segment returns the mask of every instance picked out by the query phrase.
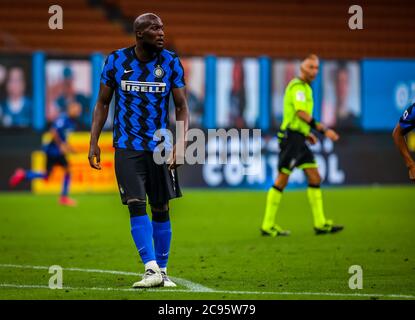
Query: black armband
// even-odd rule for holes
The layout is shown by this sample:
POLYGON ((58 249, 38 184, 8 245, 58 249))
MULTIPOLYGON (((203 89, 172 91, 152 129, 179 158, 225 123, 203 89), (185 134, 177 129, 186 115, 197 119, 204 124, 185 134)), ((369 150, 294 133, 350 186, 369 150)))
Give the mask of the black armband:
POLYGON ((325 134, 326 130, 325 128, 319 129, 317 129, 317 123, 315 119, 313 117, 308 124, 309 124, 311 128, 323 134, 325 134))
POLYGON ((316 121, 313 117, 308 124, 309 124, 311 128, 316 130, 317 126, 317 125, 316 121))
POLYGON ((322 129, 318 130, 317 131, 324 135, 326 133, 327 129, 323 127, 322 129))

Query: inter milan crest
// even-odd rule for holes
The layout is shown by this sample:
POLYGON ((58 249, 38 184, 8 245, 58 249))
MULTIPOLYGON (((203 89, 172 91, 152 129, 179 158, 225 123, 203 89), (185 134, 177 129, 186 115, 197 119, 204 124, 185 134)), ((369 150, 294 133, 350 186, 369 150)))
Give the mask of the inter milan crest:
POLYGON ((162 66, 157 66, 154 70, 153 72, 154 76, 158 78, 162 78, 164 75, 164 70, 160 67, 162 66))

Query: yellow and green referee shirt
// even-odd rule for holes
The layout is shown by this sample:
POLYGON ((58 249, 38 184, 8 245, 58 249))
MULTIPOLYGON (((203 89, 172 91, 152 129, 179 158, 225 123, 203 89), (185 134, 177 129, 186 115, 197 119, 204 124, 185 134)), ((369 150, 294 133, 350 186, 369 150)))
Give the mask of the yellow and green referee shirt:
POLYGON ((283 121, 280 128, 280 131, 284 131, 288 129, 299 132, 307 136, 310 131, 310 126, 304 121, 300 119, 297 115, 297 111, 301 110, 312 116, 313 110, 313 103, 312 90, 311 86, 307 83, 298 78, 294 78, 294 79, 290 81, 286 88, 284 96, 283 115, 283 121))

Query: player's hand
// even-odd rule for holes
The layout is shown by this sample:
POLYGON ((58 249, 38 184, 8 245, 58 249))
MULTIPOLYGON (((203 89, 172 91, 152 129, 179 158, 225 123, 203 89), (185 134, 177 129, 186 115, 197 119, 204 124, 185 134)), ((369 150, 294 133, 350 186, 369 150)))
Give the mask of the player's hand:
POLYGON ((177 153, 176 146, 178 145, 174 145, 173 149, 167 161, 168 165, 169 163, 168 168, 169 170, 173 170, 179 167, 182 163, 184 161, 180 161, 181 163, 177 163, 178 157, 182 158, 183 156, 178 155, 177 153))
POLYGON ((408 168, 409 172, 409 176, 410 180, 414 181, 415 183, 415 163, 411 164, 408 168))
POLYGON ((59 146, 59 148, 61 152, 61 153, 66 154, 71 152, 71 148, 65 143, 61 143, 59 146))
POLYGON ((172 152, 171 152, 167 161, 169 170, 173 170, 179 166, 176 162, 176 145, 174 145, 172 152))
POLYGON ((76 153, 76 151, 71 145, 67 145, 68 150, 67 148, 68 152, 69 153, 76 153))
POLYGON ((327 129, 325 133, 325 136, 334 142, 339 140, 339 136, 335 131, 331 129, 327 129))
POLYGON ((318 141, 317 137, 312 133, 310 132, 308 136, 306 138, 309 143, 313 145, 317 143, 318 141))
POLYGON ((100 159, 100 149, 98 145, 99 144, 94 144, 90 145, 88 156, 89 163, 92 169, 101 170, 100 159))

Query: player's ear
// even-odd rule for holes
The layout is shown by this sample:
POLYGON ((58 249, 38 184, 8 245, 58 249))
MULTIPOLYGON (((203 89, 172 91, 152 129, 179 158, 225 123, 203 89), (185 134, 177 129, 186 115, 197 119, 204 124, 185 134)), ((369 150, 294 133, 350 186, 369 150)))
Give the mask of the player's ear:
POLYGON ((143 37, 143 36, 142 32, 138 31, 136 31, 136 37, 141 40, 143 37))
POLYGON ((304 60, 300 65, 300 70, 301 72, 305 72, 305 67, 304 60))

